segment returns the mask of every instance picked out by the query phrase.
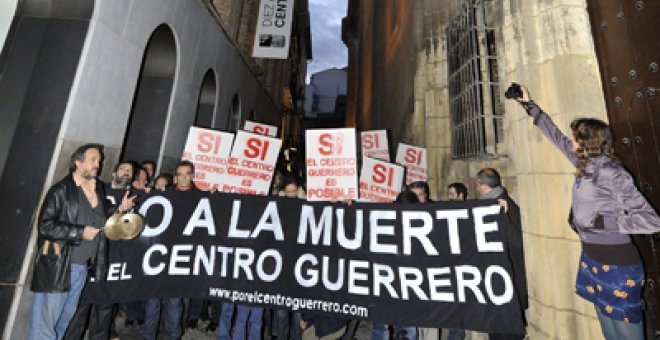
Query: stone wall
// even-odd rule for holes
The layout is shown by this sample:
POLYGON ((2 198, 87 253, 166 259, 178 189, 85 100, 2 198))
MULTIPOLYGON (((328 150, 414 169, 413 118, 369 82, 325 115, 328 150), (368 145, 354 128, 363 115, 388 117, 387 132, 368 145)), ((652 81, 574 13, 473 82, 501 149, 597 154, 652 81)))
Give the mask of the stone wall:
MULTIPOLYGON (((521 207, 530 301, 528 334, 530 339, 594 339, 602 337, 593 306, 573 294, 580 243, 566 223, 571 196, 574 168, 541 134, 521 108, 514 102, 504 101, 503 140, 497 146, 497 156, 468 159, 452 159, 448 83, 446 25, 459 12, 464 0, 380 1, 349 2, 349 13, 344 22, 343 38, 349 49, 348 99, 347 125, 361 130, 383 128, 390 129, 393 144, 404 142, 428 147, 429 153, 429 181, 432 199, 445 199, 445 187, 452 182, 464 182, 468 187, 471 198, 475 198, 474 175, 484 167, 495 167, 502 175, 504 185, 521 207), (390 33, 394 6, 399 8, 396 17, 408 27, 400 26, 394 41, 390 33), (411 73, 407 64, 416 65, 411 73)), ((568 131, 568 125, 575 117, 594 117, 607 120, 603 94, 585 0, 505 0, 486 2, 488 24, 494 26, 500 93, 513 81, 528 85, 533 97, 546 111, 563 131, 568 131)), ((472 334, 473 339, 484 335, 472 334)))
MULTIPOLYGON (((424 30, 425 48, 418 52, 415 82, 414 128, 409 138, 411 142, 425 146, 429 149, 430 183, 433 197, 444 199, 446 185, 455 181, 466 183, 470 191, 470 198, 474 198, 473 178, 478 170, 486 166, 498 169, 502 174, 504 184, 521 207, 530 301, 528 334, 530 339, 594 339, 602 337, 592 305, 574 295, 574 282, 580 248, 579 240, 568 227, 566 221, 570 200, 574 169, 568 161, 541 135, 521 108, 516 103, 506 102, 505 108, 503 156, 493 159, 452 160, 447 80, 446 19, 456 14, 461 1, 453 0, 441 6, 428 4, 424 30)), ((570 121, 577 117, 589 116, 607 120, 597 61, 594 50, 585 0, 540 1, 505 0, 489 3, 492 22, 496 27, 499 73, 503 90, 512 80, 527 84, 534 98, 548 113, 562 130, 567 132, 570 121)))

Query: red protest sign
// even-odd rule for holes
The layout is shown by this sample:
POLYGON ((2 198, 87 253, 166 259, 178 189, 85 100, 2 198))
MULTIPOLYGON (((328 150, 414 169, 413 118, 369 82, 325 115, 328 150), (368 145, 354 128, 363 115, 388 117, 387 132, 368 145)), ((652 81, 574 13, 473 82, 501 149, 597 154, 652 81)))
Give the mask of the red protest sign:
POLYGON ((253 132, 255 133, 273 137, 277 137, 277 127, 272 125, 271 125, 250 121, 249 120, 245 122, 244 129, 246 131, 253 132))
POLYGON ((399 143, 397 150, 396 163, 403 165, 406 169, 406 185, 407 185, 415 181, 427 181, 427 150, 424 148, 408 145, 403 143, 399 143))
POLYGON ((360 144, 362 152, 362 157, 363 159, 367 157, 382 160, 386 162, 390 162, 390 157, 387 136, 386 130, 375 130, 373 131, 367 131, 361 132, 361 142, 360 144))
POLYGON ((359 185, 360 192, 360 200, 375 202, 390 202, 394 201, 401 190, 403 184, 404 170, 402 166, 370 158, 363 158, 362 168, 359 185))
POLYGON ((263 195, 267 195, 270 185, 281 146, 281 140, 275 138, 239 131, 236 136, 236 140, 230 155, 226 173, 222 176, 219 190, 225 192, 234 192, 248 194, 263 195))
POLYGON ((194 182, 197 187, 203 190, 210 190, 219 185, 222 175, 226 172, 226 168, 234 136, 232 133, 223 132, 207 129, 195 127, 191 127, 188 136, 184 149, 182 160, 189 160, 195 165, 195 173, 194 182))
POLYGON ((311 201, 319 201, 357 199, 357 170, 355 129, 350 128, 343 129, 330 129, 306 130, 307 191, 307 198, 311 201))

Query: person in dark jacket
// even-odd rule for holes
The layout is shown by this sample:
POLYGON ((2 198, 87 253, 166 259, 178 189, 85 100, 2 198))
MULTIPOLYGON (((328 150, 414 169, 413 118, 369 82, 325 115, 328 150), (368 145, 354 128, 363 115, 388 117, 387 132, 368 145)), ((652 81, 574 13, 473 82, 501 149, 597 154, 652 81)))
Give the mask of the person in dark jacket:
MULTIPOLYGON (((502 187, 500 174, 494 169, 490 168, 485 168, 478 172, 475 179, 476 189, 479 199, 497 199, 504 208, 506 216, 506 225, 505 229, 506 233, 507 254, 512 266, 514 286, 519 299, 521 310, 523 313, 528 307, 528 296, 524 255, 522 233, 521 216, 519 207, 509 196, 505 188, 502 187)), ((492 340, 499 339, 523 339, 525 334, 499 334, 491 333, 488 338, 492 340)), ((524 314, 520 316, 524 321, 524 314)))
MULTIPOLYGON (((88 338, 93 340, 98 339, 108 339, 113 337, 114 327, 112 324, 114 317, 114 303, 109 303, 100 305, 92 303, 80 303, 72 319, 71 319, 63 339, 66 340, 80 340, 84 338, 86 333, 88 338), (111 332, 111 325, 113 329, 111 332)), ((123 161, 116 165, 112 174, 112 180, 105 185, 105 197, 112 206, 116 206, 117 202, 121 202, 123 197, 130 188, 131 183, 133 180, 134 166, 132 161, 123 161)), ((108 245, 108 249, 112 249, 112 247, 120 247, 124 244, 117 242, 109 241, 108 245)), ((127 319, 129 319, 130 313, 130 308, 127 308, 127 319)), ((108 262, 114 262, 111 257, 108 262)))
POLYGON ((569 221, 579 236, 582 248, 576 281, 576 294, 593 303, 605 338, 610 339, 644 339, 644 315, 641 299, 645 275, 641 257, 629 234, 652 234, 660 231, 660 217, 635 185, 633 178, 614 155, 612 133, 608 124, 598 119, 588 118, 575 119, 571 124, 571 137, 564 135, 545 112, 532 100, 526 87, 522 86, 519 101, 544 136, 561 151, 576 168, 569 221))
MULTIPOLYGON (((97 280, 104 280, 106 271, 105 255, 106 249, 106 240, 99 232, 113 209, 106 201, 102 182, 96 180, 102 157, 103 146, 99 144, 86 144, 76 149, 71 157, 69 166, 71 173, 50 188, 44 199, 38 219, 37 253, 31 285, 31 290, 35 293, 33 299, 29 332, 29 339, 62 339, 70 320, 76 310, 81 292, 85 284, 89 267, 97 280)), ((133 206, 133 199, 125 195, 118 209, 127 210, 133 206)))

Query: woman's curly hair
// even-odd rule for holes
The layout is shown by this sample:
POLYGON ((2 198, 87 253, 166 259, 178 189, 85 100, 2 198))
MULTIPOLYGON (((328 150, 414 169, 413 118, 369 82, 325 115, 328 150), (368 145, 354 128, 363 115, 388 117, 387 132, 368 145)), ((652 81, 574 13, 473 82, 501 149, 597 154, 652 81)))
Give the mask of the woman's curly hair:
POLYGON ((575 152, 578 158, 576 177, 583 177, 590 159, 602 155, 606 155, 614 162, 619 163, 618 158, 613 154, 612 133, 608 124, 599 119, 587 118, 579 118, 571 122, 571 129, 578 146, 575 152))

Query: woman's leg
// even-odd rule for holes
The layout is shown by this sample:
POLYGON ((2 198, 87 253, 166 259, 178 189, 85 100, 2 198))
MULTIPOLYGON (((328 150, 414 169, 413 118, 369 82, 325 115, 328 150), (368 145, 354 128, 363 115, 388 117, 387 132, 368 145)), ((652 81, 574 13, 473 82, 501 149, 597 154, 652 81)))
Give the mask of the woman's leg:
POLYGON ((644 322, 634 323, 626 323, 622 321, 613 320, 613 325, 617 335, 617 338, 623 340, 645 340, 644 331, 644 322))
POLYGON ((617 340, 616 333, 613 323, 614 320, 602 314, 598 306, 594 305, 596 310, 597 315, 600 323, 601 329, 606 340, 617 340))
POLYGON ((608 340, 644 340, 644 330, 643 323, 627 323, 610 318, 601 313, 597 306, 596 310, 604 337, 608 340))

